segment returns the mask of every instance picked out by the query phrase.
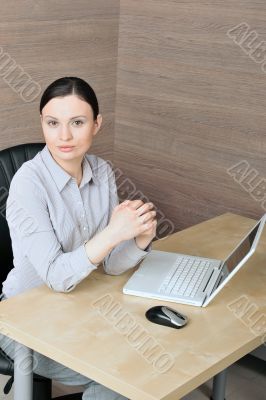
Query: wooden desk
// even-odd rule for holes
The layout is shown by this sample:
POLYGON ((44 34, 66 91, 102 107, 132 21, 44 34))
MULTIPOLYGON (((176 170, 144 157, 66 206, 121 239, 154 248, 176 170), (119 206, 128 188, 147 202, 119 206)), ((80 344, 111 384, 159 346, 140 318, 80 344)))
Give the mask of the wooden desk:
MULTIPOLYGON (((256 253, 207 308, 201 308, 126 295, 122 294, 122 288, 133 270, 118 276, 105 275, 101 268, 95 271, 69 294, 52 292, 47 286, 41 286, 21 295, 9 299, 0 303, 0 329, 4 329, 15 340, 122 394, 132 400, 177 400, 260 345, 265 331, 254 332, 254 319, 265 316, 266 256, 265 252, 266 235, 265 231, 256 253), (188 316, 191 321, 185 328, 178 330, 150 323, 145 317, 146 309, 158 304, 164 304, 173 306, 188 316), (134 326, 144 333, 144 337, 159 347, 162 357, 150 352, 146 353, 137 342, 132 340, 132 330, 134 326), (256 309, 256 318, 250 315, 238 319, 232 307, 227 306, 238 299, 246 299, 246 306, 254 305, 256 309), (172 356, 172 366, 164 372, 162 366, 166 358, 172 356)), ((226 214, 172 235, 166 239, 155 242, 153 248, 159 250, 172 251, 223 259, 232 250, 239 240, 254 224, 253 220, 232 214, 226 214)))

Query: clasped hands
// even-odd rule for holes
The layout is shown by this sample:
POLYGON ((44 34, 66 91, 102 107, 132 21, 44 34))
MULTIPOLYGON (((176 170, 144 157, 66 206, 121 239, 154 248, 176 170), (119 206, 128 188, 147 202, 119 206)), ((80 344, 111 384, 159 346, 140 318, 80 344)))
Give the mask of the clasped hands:
POLYGON ((149 245, 151 241, 156 235, 156 225, 157 227, 156 212, 152 202, 145 203, 141 200, 126 200, 115 207, 112 214, 109 224, 115 237, 120 241, 135 238, 135 241, 138 247, 143 250, 149 245))

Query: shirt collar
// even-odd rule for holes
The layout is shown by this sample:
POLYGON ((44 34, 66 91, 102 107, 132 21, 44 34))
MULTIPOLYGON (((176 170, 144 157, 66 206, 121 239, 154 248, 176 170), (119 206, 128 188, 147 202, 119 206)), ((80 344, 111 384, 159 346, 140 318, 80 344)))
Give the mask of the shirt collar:
MULTIPOLYGON (((60 192, 70 180, 74 178, 69 174, 55 161, 50 152, 46 144, 41 152, 41 156, 46 166, 50 172, 60 192)), ((82 164, 83 173, 82 176, 82 180, 79 186, 80 190, 84 185, 89 183, 92 179, 96 184, 97 180, 93 173, 89 161, 85 155, 82 164)))

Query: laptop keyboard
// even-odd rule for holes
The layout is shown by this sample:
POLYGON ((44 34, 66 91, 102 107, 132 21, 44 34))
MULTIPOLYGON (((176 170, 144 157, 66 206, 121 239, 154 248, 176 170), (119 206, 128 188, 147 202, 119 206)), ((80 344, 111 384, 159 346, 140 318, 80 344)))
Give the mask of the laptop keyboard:
POLYGON ((159 289, 159 292, 164 294, 179 295, 193 297, 195 296, 200 285, 210 265, 210 261, 190 258, 185 256, 183 257, 178 257, 173 266, 162 283, 159 289))

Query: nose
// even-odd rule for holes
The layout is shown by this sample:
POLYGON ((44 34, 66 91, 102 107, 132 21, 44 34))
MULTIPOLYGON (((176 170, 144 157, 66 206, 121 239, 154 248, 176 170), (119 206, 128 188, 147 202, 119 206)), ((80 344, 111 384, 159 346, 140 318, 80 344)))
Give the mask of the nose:
POLYGON ((60 140, 64 141, 71 140, 72 138, 72 134, 70 128, 66 125, 62 125, 62 128, 61 126, 59 137, 60 135, 60 140))

